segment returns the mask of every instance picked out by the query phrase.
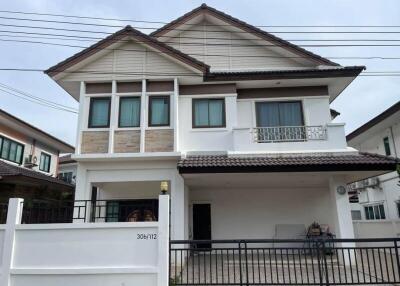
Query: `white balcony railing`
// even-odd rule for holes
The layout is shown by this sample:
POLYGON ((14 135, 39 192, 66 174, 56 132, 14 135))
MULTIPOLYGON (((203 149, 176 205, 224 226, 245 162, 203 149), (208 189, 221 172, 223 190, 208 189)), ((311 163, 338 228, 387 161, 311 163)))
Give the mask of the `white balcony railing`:
POLYGON ((312 140, 327 140, 327 131, 325 126, 280 126, 278 127, 257 127, 253 129, 254 139, 255 143, 262 143, 285 142, 300 142, 312 140))

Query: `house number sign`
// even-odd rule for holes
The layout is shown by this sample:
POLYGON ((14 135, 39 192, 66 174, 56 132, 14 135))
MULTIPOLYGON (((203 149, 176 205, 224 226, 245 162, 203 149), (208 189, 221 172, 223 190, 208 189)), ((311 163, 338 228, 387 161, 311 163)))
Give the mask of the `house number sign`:
POLYGON ((140 233, 138 234, 137 235, 137 240, 156 240, 157 238, 157 234, 151 233, 140 233))

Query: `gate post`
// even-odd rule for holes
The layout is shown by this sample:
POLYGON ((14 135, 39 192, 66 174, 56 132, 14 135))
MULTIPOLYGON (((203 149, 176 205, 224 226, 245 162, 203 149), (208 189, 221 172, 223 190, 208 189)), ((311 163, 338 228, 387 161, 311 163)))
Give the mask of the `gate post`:
POLYGON ((169 195, 164 194, 159 196, 159 204, 158 227, 158 265, 157 286, 169 286, 169 253, 170 255, 169 242, 170 238, 169 233, 169 218, 170 214, 169 207, 170 209, 169 203, 170 199, 169 195))
POLYGON ((0 285, 7 286, 11 285, 10 282, 10 275, 11 269, 13 265, 13 259, 15 243, 15 235, 16 225, 20 224, 22 216, 23 204, 24 200, 20 198, 11 198, 9 201, 7 215, 3 245, 2 264, 2 269, 0 279, 0 285))

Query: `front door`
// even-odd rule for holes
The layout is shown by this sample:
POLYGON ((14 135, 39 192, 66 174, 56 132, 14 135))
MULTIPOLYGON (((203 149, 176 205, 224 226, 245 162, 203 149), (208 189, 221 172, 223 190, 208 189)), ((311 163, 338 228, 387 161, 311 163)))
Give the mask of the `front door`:
MULTIPOLYGON (((193 240, 211 240, 211 211, 210 204, 193 204, 193 240)), ((202 244, 197 244, 197 248, 211 248, 211 243, 205 243, 207 244, 200 243, 202 244)))

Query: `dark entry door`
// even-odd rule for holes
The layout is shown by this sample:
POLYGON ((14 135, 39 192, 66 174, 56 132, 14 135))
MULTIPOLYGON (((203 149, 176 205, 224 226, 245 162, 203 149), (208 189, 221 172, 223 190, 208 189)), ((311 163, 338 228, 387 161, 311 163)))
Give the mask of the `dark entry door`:
MULTIPOLYGON (((210 204, 193 204, 193 240, 211 240, 211 211, 210 204)), ((202 244, 197 244, 197 248, 211 248, 211 243, 205 243, 207 244, 200 243, 202 244)))

